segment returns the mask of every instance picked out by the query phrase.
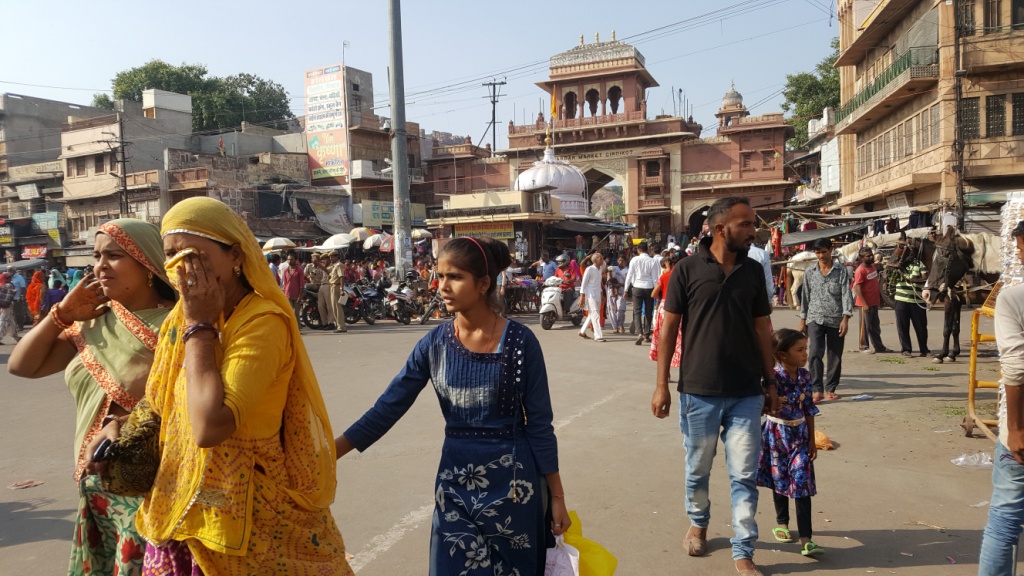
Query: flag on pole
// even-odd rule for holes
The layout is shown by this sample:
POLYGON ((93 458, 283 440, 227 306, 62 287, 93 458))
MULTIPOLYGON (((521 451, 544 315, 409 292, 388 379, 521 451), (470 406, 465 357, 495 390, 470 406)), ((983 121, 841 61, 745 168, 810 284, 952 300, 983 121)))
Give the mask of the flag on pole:
POLYGON ((556 120, 558 116, 557 93, 557 84, 552 86, 551 100, 551 104, 550 115, 552 120, 556 120))

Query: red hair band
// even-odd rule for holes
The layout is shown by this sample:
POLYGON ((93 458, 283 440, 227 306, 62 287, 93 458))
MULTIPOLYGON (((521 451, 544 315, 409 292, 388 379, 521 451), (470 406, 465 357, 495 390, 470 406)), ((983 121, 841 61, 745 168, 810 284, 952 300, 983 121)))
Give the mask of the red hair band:
POLYGON ((485 251, 480 243, 474 238, 466 236, 462 238, 469 240, 477 245, 477 246, 484 258, 485 268, 485 276, 489 277, 489 268, 487 260, 487 256, 485 251))

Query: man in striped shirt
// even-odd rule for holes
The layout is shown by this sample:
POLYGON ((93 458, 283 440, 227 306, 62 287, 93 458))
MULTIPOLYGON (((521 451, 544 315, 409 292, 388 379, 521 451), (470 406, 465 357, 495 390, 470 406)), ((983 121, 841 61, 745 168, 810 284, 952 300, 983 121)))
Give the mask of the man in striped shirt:
MULTIPOLYGON (((918 344, 920 357, 927 357, 929 353, 927 342, 927 303, 923 294, 923 286, 927 276, 927 268, 914 254, 901 258, 902 279, 897 283, 894 300, 897 333, 900 343, 902 355, 908 357, 913 356, 909 330, 912 322, 918 344)), ((907 245, 905 238, 901 238, 897 246, 897 250, 907 251, 912 249, 907 245)))

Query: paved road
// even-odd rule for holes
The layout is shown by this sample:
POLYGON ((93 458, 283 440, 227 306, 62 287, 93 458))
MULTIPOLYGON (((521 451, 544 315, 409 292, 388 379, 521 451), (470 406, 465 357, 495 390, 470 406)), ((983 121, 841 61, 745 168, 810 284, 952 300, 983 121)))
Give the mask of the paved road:
MULTIPOLYGON (((977 553, 988 507, 971 507, 990 498, 989 472, 963 469, 950 464, 951 457, 992 447, 984 437, 965 438, 959 427, 965 397, 967 362, 935 366, 923 359, 847 352, 840 401, 823 405, 818 425, 840 446, 835 452, 822 453, 816 466, 819 494, 813 499, 816 540, 828 553, 817 562, 800 556, 796 545, 779 545, 770 540, 774 517, 769 493, 763 491, 758 517, 762 535, 755 559, 769 575, 825 570, 832 574, 968 575, 976 573, 977 553), (850 396, 865 393, 875 396, 871 401, 851 402, 850 396)), ((567 504, 581 514, 585 534, 608 547, 620 558, 619 574, 733 574, 729 543, 728 484, 721 450, 713 471, 710 554, 704 558, 687 558, 680 544, 688 523, 683 510, 683 453, 675 403, 667 420, 652 418, 649 406, 655 366, 628 336, 611 336, 604 345, 577 338, 568 324, 542 332, 533 317, 521 316, 541 340, 549 373, 567 504)), ((70 475, 74 413, 72 401, 60 377, 28 382, 8 376, 5 369, 0 377, 4 411, 0 425, 0 575, 59 574, 65 569, 77 497, 70 475), (3 487, 24 479, 42 480, 42 486, 16 492, 3 487)), ((443 436, 443 422, 429 386, 408 415, 381 441, 364 454, 351 454, 339 464, 339 490, 333 508, 360 576, 425 575, 434 476, 443 436)), ((343 430, 370 406, 404 361, 414 342, 430 328, 385 322, 369 328, 360 322, 345 335, 309 332, 305 337, 337 433, 343 430)), ((891 311, 883 311, 883 335, 889 347, 897 346, 891 311)), ((783 308, 772 317, 776 327, 796 325, 795 315, 783 308)), ((930 315, 932 348, 937 347, 942 315, 936 311, 930 315)), ((995 361, 987 358, 980 369, 994 379, 995 361)), ((969 339, 970 311, 965 311, 963 340, 969 339)), ((0 363, 5 363, 11 347, 0 347, 0 363)))

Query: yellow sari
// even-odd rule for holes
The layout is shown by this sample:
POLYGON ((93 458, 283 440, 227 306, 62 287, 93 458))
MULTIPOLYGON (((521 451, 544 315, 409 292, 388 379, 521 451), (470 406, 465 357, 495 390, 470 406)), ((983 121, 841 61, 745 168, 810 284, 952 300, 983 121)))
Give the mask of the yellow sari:
POLYGON ((185 543, 204 574, 353 575, 345 559, 344 542, 329 509, 336 488, 334 440, 320 391, 290 306, 266 265, 259 244, 241 219, 223 203, 209 198, 192 198, 175 205, 163 219, 162 234, 188 232, 229 245, 239 244, 244 252, 243 274, 255 292, 244 297, 227 321, 220 319, 221 345, 218 355, 226 405, 233 411, 237 428, 231 437, 215 448, 200 449, 193 439, 186 397, 182 310, 180 301, 163 325, 146 393, 150 404, 162 418, 161 439, 162 460, 152 491, 147 495, 137 515, 138 530, 155 547, 175 541, 185 543))

